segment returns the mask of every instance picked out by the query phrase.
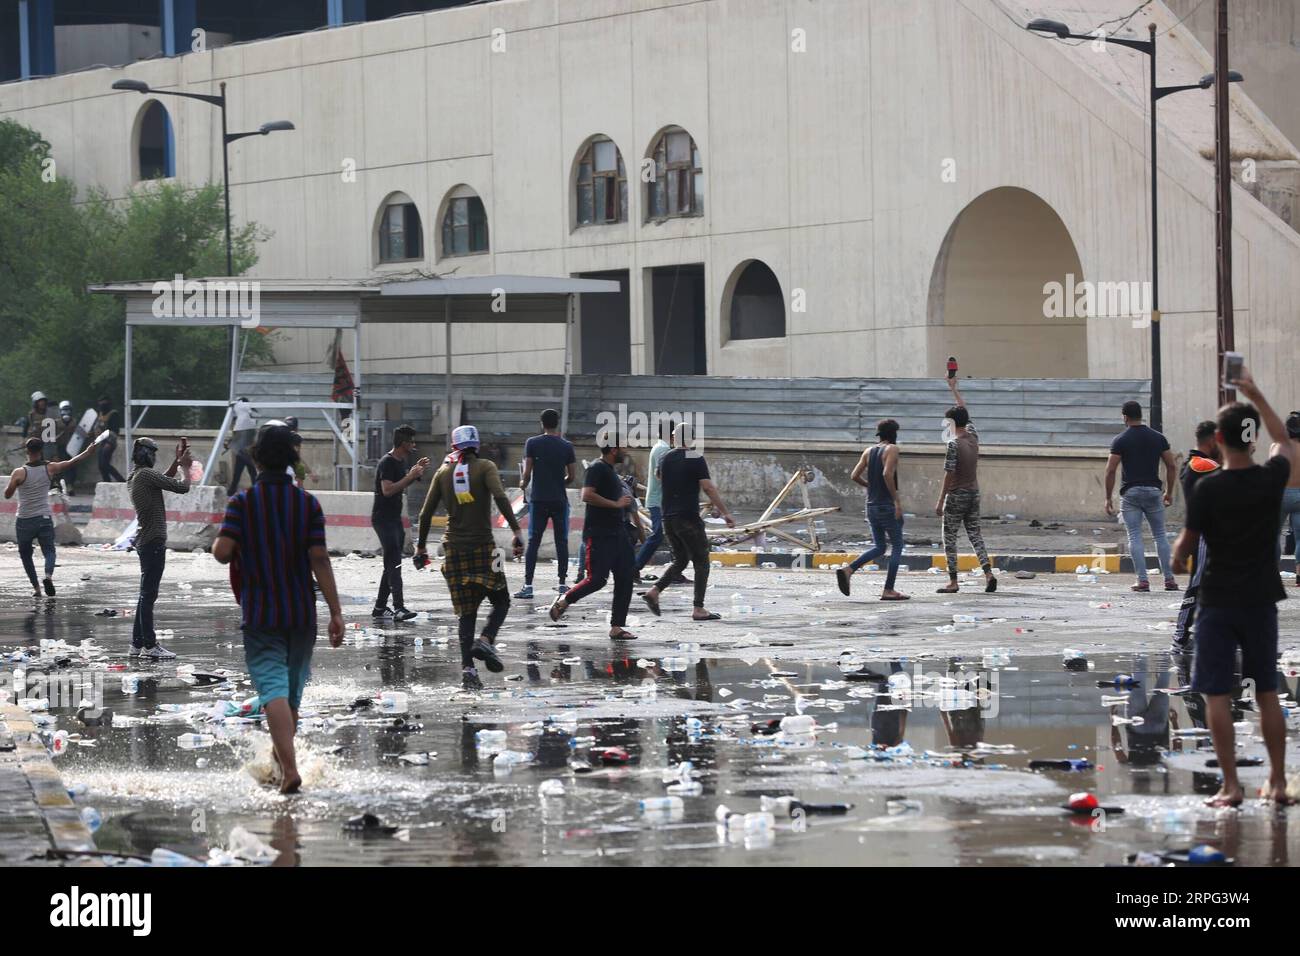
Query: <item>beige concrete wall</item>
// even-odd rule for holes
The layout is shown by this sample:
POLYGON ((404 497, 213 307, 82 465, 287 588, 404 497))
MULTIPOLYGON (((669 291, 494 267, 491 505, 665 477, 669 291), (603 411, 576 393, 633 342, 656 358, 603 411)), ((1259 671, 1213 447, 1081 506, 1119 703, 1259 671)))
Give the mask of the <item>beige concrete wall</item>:
MULTIPOLYGON (((1148 279, 1148 144, 1141 56, 1045 41, 1012 22, 1026 11, 1060 15, 1060 3, 981 0, 523 0, 456 9, 0 87, 0 114, 37 126, 52 143, 61 174, 120 196, 130 188, 130 129, 143 98, 107 91, 119 76, 202 92, 227 79, 234 130, 288 117, 299 130, 235 143, 231 161, 235 218, 254 218, 274 232, 256 272, 264 276, 354 277, 396 270, 374 266, 373 231, 383 198, 399 190, 417 201, 425 225, 426 271, 553 274, 610 269, 629 270, 633 371, 650 370, 647 268, 704 262, 710 373, 737 375, 913 376, 933 373, 948 351, 930 320, 930 283, 946 237, 964 209, 991 190, 1012 185, 1038 196, 1061 217, 1087 280, 1114 282, 1148 279), (658 132, 673 123, 695 136, 705 167, 706 214, 699 219, 644 223, 641 190, 632 187, 629 224, 571 229, 573 156, 597 132, 614 138, 632 177, 658 132), (786 293, 807 305, 789 313, 785 340, 722 344, 723 289, 737 264, 755 257, 771 266, 786 293), (449 189, 473 186, 488 211, 493 251, 481 256, 437 259, 438 212, 449 189), (341 175, 355 161, 355 181, 341 175)), ((1211 410, 1214 399, 1213 177, 1203 149, 1207 94, 1196 92, 1162 102, 1160 182, 1167 428, 1180 434, 1211 410)), ((1241 189, 1235 191, 1235 263, 1238 341, 1280 406, 1300 406, 1294 333, 1300 289, 1300 237, 1241 189)), ((453 345, 463 370, 560 371, 561 330, 518 326, 457 327, 453 345)), ((1087 375, 1106 378, 1147 375, 1149 331, 1124 320, 1090 319, 1086 331, 1087 375)), ((217 112, 199 103, 172 100, 180 180, 220 179, 217 112)), ((440 370, 443 336, 435 330, 380 326, 364 333, 367 371, 440 370)), ((1234 93, 1234 146, 1282 151, 1277 133, 1238 90, 1234 93)), ((1059 363, 1080 357, 1074 329, 1067 348, 1037 328, 1038 342, 1017 364, 1016 375, 1060 374, 1059 363)), ((1172 78, 1200 76, 1206 53, 1184 29, 1161 37, 1162 62, 1172 78)), ((280 359, 291 366, 322 368, 327 334, 287 335, 280 359)), ((1077 0, 1067 6, 1081 23, 1131 13, 1131 0, 1077 0)), ((1006 374, 1003 354, 974 351, 962 370, 976 376, 1006 374)), ((1148 15, 1170 30, 1175 14, 1157 2, 1129 24, 1143 35, 1148 15)), ((1055 279, 1048 267, 1025 260, 1020 281, 1055 279)))

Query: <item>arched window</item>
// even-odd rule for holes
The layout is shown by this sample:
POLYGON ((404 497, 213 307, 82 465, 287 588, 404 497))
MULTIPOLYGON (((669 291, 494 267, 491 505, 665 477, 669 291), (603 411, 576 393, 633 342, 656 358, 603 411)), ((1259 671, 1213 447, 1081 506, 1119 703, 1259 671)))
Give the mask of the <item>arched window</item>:
POLYGON ((704 188, 702 164, 698 148, 690 134, 680 128, 672 127, 661 133, 650 155, 654 164, 654 180, 647 184, 647 218, 651 220, 704 215, 704 188))
POLYGON ((387 198, 381 210, 378 225, 378 261, 383 262, 396 262, 423 259, 423 239, 422 224, 416 205, 404 193, 394 193, 387 198))
POLYGON ((170 178, 175 176, 174 136, 168 111, 158 102, 152 99, 144 107, 139 120, 137 131, 137 179, 142 181, 159 178, 170 178))
POLYGON ((579 226, 597 224, 625 222, 627 218, 627 178, 621 153, 613 141, 602 135, 591 139, 579 155, 576 174, 576 221, 579 226))
POLYGON ((729 312, 729 340, 783 338, 786 333, 786 318, 784 297, 777 277, 766 264, 758 260, 750 260, 739 267, 732 287, 729 312))
POLYGON ((467 186, 455 187, 448 195, 442 220, 442 256, 459 256, 486 253, 489 249, 488 223, 483 203, 477 194, 467 186))

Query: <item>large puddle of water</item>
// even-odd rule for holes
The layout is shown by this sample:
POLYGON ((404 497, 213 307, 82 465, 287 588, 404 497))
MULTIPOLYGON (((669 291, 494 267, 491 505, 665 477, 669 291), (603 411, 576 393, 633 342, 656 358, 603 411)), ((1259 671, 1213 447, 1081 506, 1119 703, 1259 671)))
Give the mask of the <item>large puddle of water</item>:
MULTIPOLYGON (((687 864, 1094 865, 1122 863, 1128 853, 1176 851, 1209 842, 1243 865, 1286 864, 1290 856, 1289 814, 1251 801, 1239 812, 1210 810, 1202 801, 1218 787, 1201 699, 1183 691, 1189 675, 1165 654, 1096 656, 1089 670, 1068 671, 1059 657, 983 658, 979 647, 966 656, 912 660, 857 650, 853 657, 813 664, 768 660, 761 645, 720 655, 686 646, 666 657, 565 639, 564 631, 526 623, 502 634, 505 675, 486 675, 488 692, 469 696, 460 692, 458 657, 433 623, 353 641, 336 652, 319 643, 299 736, 304 793, 285 799, 255 779, 267 762, 268 737, 261 725, 181 720, 176 708, 211 708, 253 696, 228 608, 195 599, 188 636, 171 645, 200 673, 227 669, 229 684, 193 687, 170 665, 143 666, 113 652, 95 656, 103 676, 103 704, 123 726, 86 726, 72 700, 47 712, 71 738, 57 765, 81 807, 94 807, 103 821, 95 839, 101 850, 147 857, 158 846, 203 859, 241 826, 280 852, 277 864, 687 864), (843 814, 774 810, 774 826, 718 827, 718 805, 749 814, 782 795, 810 804, 852 804, 843 814), (531 757, 507 771, 478 741, 482 731, 505 731, 505 748, 531 757), (639 801, 664 799, 686 760, 696 772, 676 808, 647 812, 639 801), (397 719, 356 703, 389 691, 405 692, 408 712, 397 719), (1073 816, 1060 807, 1079 791, 1093 791, 1111 813, 1073 816), (345 832, 345 820, 371 812, 398 832, 364 836, 345 832), (816 722, 813 734, 765 733, 767 723, 800 713, 816 722), (1034 760, 1087 761, 1082 770, 1029 770, 1034 760), (211 747, 184 750, 177 738, 190 732, 217 736, 211 747), (1139 681, 1130 691, 1097 684, 1122 672, 1139 681), (622 748, 627 765, 604 766, 605 748, 622 748), (880 674, 874 681, 847 678, 863 666, 880 674)), ((97 623, 88 608, 52 615, 12 615, 1 651, 36 654, 41 640, 77 645, 97 623)), ((1257 718, 1247 704, 1238 711, 1242 754, 1262 755, 1257 718)), ((68 669, 83 671, 76 648, 46 647, 44 662, 72 656, 68 669)), ((1263 782, 1262 767, 1241 770, 1248 789, 1263 782)))

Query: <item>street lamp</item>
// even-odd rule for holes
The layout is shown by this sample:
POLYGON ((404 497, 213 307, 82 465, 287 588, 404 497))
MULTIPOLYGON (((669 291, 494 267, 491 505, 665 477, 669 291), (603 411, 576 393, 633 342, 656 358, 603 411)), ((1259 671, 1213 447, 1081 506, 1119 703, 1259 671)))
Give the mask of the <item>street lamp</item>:
POLYGON ((223 159, 223 186, 225 214, 226 275, 234 276, 231 228, 230 197, 228 174, 228 147, 230 143, 249 136, 266 135, 272 132, 296 129, 292 122, 285 120, 275 121, 263 124, 257 131, 234 133, 227 132, 225 82, 219 83, 220 95, 215 95, 166 90, 151 89, 148 84, 138 80, 122 79, 111 84, 113 90, 137 92, 141 94, 167 95, 199 100, 218 107, 221 111, 223 159))
MULTIPOLYGON (((1063 22, 1039 18, 1029 22, 1025 28, 1032 32, 1052 35, 1059 39, 1098 40, 1136 50, 1149 56, 1150 66, 1151 156, 1151 203, 1152 217, 1151 232, 1152 254, 1151 349, 1151 371, 1152 389, 1150 422, 1153 429, 1162 430, 1162 377, 1161 373, 1158 246, 1158 183, 1156 103, 1167 95, 1188 90, 1213 88, 1215 81, 1215 74, 1208 74, 1195 84, 1163 87, 1157 86, 1156 27, 1154 23, 1149 24, 1149 40, 1139 40, 1090 34, 1076 34, 1063 22)), ((1243 77, 1238 71, 1230 71, 1229 82, 1243 82, 1243 77)))

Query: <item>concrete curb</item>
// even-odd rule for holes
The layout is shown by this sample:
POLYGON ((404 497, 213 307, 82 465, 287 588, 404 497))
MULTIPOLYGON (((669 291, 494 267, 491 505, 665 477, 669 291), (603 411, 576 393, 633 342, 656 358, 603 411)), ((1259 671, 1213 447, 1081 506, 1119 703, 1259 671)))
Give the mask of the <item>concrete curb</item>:
MULTIPOLYGON (((1090 572, 1104 571, 1111 574, 1134 573, 1132 562, 1127 556, 1083 554, 1005 554, 990 556, 992 565, 1005 571, 1027 571, 1037 573, 1074 573, 1079 566, 1086 566, 1090 572)), ((776 568, 827 568, 848 563, 857 557, 857 553, 833 552, 810 553, 766 552, 711 552, 711 560, 725 567, 760 567, 773 564, 776 568)), ((934 567, 946 571, 946 557, 942 554, 904 554, 903 565, 913 571, 934 567)), ((958 554, 959 571, 967 571, 980 566, 974 554, 958 554)), ((1280 568, 1284 573, 1293 574, 1295 569, 1295 559, 1288 557, 1281 559, 1280 568)))
POLYGON ((23 773, 30 788, 34 807, 44 823, 50 846, 57 850, 71 853, 96 851, 96 847, 92 836, 82 819, 36 730, 28 712, 12 705, 0 705, 0 738, 8 745, 12 740, 13 750, 0 750, 0 771, 17 770, 23 773))

